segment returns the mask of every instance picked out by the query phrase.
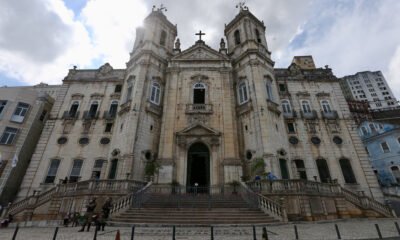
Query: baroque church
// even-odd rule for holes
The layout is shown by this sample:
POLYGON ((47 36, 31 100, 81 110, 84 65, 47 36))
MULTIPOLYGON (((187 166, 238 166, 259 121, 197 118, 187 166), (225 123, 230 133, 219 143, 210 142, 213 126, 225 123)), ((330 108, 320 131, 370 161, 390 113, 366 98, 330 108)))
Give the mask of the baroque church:
POLYGON ((114 69, 108 62, 98 69, 71 69, 58 90, 54 104, 17 195, 17 202, 36 193, 48 191, 66 177, 70 183, 94 179, 105 179, 149 181, 160 185, 177 184, 184 186, 216 186, 227 185, 235 181, 253 180, 255 175, 270 172, 279 179, 298 179, 326 183, 336 183, 353 192, 359 191, 381 202, 383 196, 369 162, 367 154, 357 133, 357 126, 352 119, 338 80, 328 66, 317 68, 311 56, 295 56, 289 68, 275 68, 266 39, 266 26, 245 7, 241 6, 238 14, 226 25, 219 49, 212 49, 202 38, 203 32, 199 32, 193 45, 187 49, 181 49, 176 26, 167 19, 162 9, 154 8, 144 21, 144 26, 136 29, 136 39, 125 69, 114 69), (253 168, 258 164, 263 168, 256 173, 253 168))

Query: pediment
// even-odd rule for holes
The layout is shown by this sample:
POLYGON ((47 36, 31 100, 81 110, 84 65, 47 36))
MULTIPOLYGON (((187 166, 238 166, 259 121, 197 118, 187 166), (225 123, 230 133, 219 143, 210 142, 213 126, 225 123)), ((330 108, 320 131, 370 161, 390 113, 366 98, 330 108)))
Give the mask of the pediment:
POLYGON ((179 136, 220 136, 221 134, 220 132, 216 130, 206 126, 200 123, 197 123, 197 124, 190 126, 176 133, 179 136))
POLYGON ((208 46, 203 43, 196 43, 195 45, 177 55, 172 58, 172 61, 177 61, 194 60, 213 61, 224 60, 228 60, 228 58, 226 55, 222 54, 208 46))

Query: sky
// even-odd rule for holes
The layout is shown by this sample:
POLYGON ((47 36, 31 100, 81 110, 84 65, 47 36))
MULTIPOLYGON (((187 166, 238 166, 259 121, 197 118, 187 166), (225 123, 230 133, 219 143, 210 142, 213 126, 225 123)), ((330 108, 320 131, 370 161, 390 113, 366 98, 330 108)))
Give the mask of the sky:
MULTIPOLYGON (((217 49, 224 32, 224 26, 234 18, 239 10, 235 7, 239 1, 224 0, 205 1, 201 0, 53 0, 0 0, 0 86, 34 85, 42 82, 50 84, 61 84, 69 69, 76 65, 80 69, 96 69, 108 61, 114 68, 124 68, 134 43, 136 27, 141 26, 144 19, 151 11, 153 4, 158 6, 162 3, 168 8, 165 14, 172 23, 177 24, 181 46, 183 50, 194 44, 197 38, 194 34, 200 30, 206 33, 203 38, 208 45, 217 49)), ((337 77, 353 74, 360 71, 374 71, 381 70, 396 96, 400 99, 400 13, 400 0, 247 0, 246 4, 254 15, 265 23, 268 46, 276 67, 287 67, 295 55, 312 55, 318 67, 329 65, 337 77)))

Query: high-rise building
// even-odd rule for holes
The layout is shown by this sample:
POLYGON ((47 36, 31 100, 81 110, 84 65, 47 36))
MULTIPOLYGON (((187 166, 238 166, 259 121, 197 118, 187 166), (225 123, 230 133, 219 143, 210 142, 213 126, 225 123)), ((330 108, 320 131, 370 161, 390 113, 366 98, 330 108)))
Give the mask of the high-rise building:
POLYGON ((340 79, 342 89, 347 100, 351 100, 368 102, 369 106, 371 110, 391 108, 396 108, 399 106, 395 97, 384 77, 381 71, 377 71, 373 72, 369 71, 365 71, 363 72, 359 72, 353 75, 344 76, 344 77, 340 79))

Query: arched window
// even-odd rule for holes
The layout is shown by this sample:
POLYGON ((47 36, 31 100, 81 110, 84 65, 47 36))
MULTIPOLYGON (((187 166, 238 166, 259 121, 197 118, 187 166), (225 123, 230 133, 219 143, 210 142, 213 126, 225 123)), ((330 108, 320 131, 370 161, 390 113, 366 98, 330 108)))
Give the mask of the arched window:
POLYGON ((71 117, 75 117, 77 113, 77 111, 79 107, 79 103, 78 101, 74 101, 71 106, 70 108, 69 115, 71 117))
POLYGON ((110 161, 112 162, 111 163, 109 172, 108 179, 115 179, 116 177, 118 163, 118 159, 114 159, 110 161))
POLYGON ((321 103, 322 108, 325 113, 329 113, 331 112, 331 108, 328 100, 322 100, 321 103))
POLYGON ((268 76, 266 80, 266 84, 267 98, 268 100, 272 101, 274 100, 273 95, 272 80, 269 76, 268 76))
POLYGON ((160 45, 165 46, 167 34, 166 31, 162 30, 161 32, 160 39, 160 45))
POLYGON ((73 165, 70 173, 69 182, 75 182, 79 181, 80 177, 81 177, 80 175, 83 164, 83 160, 79 159, 75 159, 73 162, 73 165))
POLYGON ((393 176, 398 184, 399 182, 400 184, 400 174, 399 167, 397 166, 392 166, 391 169, 393 176))
POLYGON ((247 86, 245 82, 243 82, 239 84, 238 90, 239 100, 239 104, 242 104, 248 101, 248 99, 247 86))
POLYGON ((112 101, 112 102, 109 109, 109 116, 111 117, 115 117, 117 113, 118 105, 118 101, 112 101))
POLYGON ((311 113, 311 107, 309 101, 305 100, 301 101, 301 103, 302 109, 304 113, 311 113))
POLYGON ((97 110, 99 106, 99 105, 98 101, 93 101, 91 104, 89 111, 89 115, 91 118, 95 118, 96 116, 97 110))
POLYGON ((44 183, 54 183, 55 178, 56 180, 56 176, 60 163, 60 159, 52 159, 50 163, 50 165, 44 183))
POLYGON ((155 104, 159 105, 160 103, 161 88, 159 84, 155 82, 153 82, 151 89, 150 101, 155 104))
POLYGON ((206 86, 202 83, 196 83, 193 87, 193 104, 205 104, 205 94, 206 86))
POLYGON ((290 113, 292 112, 289 100, 283 100, 281 101, 282 107, 282 109, 284 113, 290 113))
POLYGON ((347 183, 356 183, 356 179, 350 162, 348 159, 340 159, 339 161, 343 175, 346 184, 347 183))
POLYGON ((255 29, 255 33, 257 42, 259 43, 263 42, 261 40, 260 33, 258 29, 255 29))
POLYGON ((325 159, 317 159, 316 162, 320 178, 320 181, 326 183, 329 181, 330 181, 331 178, 329 170, 327 163, 325 159))
POLYGON ((241 43, 240 35, 240 31, 238 30, 237 29, 234 33, 235 43, 237 45, 241 43))
POLYGON ((299 177, 301 179, 307 180, 307 177, 304 161, 302 160, 297 159, 299 160, 294 160, 299 177))
POLYGON ((376 132, 376 129, 374 124, 372 123, 370 123, 369 126, 370 128, 372 133, 376 132))

